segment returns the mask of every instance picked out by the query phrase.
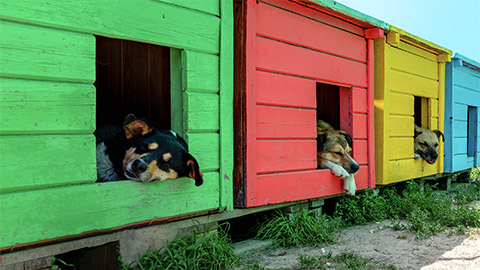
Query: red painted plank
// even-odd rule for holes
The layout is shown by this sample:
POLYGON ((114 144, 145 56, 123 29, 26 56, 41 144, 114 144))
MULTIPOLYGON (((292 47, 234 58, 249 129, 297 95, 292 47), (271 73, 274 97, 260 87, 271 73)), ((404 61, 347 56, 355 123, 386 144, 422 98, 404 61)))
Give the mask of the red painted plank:
POLYGON ((370 138, 368 141, 368 161, 369 167, 368 166, 369 173, 368 171, 369 188, 374 188, 376 183, 375 176, 375 150, 374 115, 374 41, 370 39, 367 43, 368 63, 367 61, 368 87, 367 99, 368 108, 367 106, 368 112, 368 137, 370 138))
POLYGON ((245 54, 246 61, 245 66, 245 76, 246 92, 245 96, 246 100, 246 136, 245 140, 246 146, 246 163, 245 167, 246 175, 246 183, 244 192, 246 193, 248 203, 248 197, 254 197, 256 192, 256 181, 252 181, 256 176, 256 135, 255 131, 256 123, 256 96, 255 92, 256 78, 256 49, 256 22, 255 9, 257 5, 256 0, 247 0, 245 16, 246 16, 246 37, 245 54))
POLYGON ((256 117, 257 115, 257 123, 256 127, 257 135, 257 139, 261 138, 265 139, 276 138, 316 139, 316 111, 311 109, 307 110, 303 109, 288 108, 264 106, 257 106, 256 117))
POLYGON ((257 34, 301 46, 340 56, 362 62, 366 62, 366 42, 364 38, 331 26, 313 20, 292 12, 269 5, 260 3, 257 8, 257 34))
POLYGON ((368 163, 368 141, 366 140, 354 140, 353 143, 353 157, 357 163, 357 164, 362 165, 364 165, 368 163))
MULTIPOLYGON (((247 201, 248 207, 292 201, 321 197, 345 193, 343 189, 343 180, 335 176, 327 169, 319 170, 301 172, 295 172, 260 175, 256 178, 257 185, 256 197, 252 197, 247 201)), ((364 172, 368 170, 366 166, 362 166, 359 171, 355 176, 357 190, 364 189, 369 186, 364 172)))
POLYGON ((302 77, 313 78, 328 83, 346 85, 351 85, 366 88, 367 84, 367 72, 366 65, 361 63, 345 59, 299 47, 264 38, 257 36, 256 45, 256 60, 258 69, 289 74, 302 77))
POLYGON ((367 115, 363 114, 355 114, 354 112, 353 117, 353 130, 352 137, 355 139, 367 139, 367 127, 368 129, 367 122, 367 115))
POLYGON ((367 90, 365 89, 357 88, 353 88, 352 91, 352 99, 353 105, 352 109, 354 113, 367 113, 368 107, 367 90))
POLYGON ((258 140, 256 150, 257 155, 256 160, 257 173, 267 173, 287 171, 315 169, 317 166, 316 140, 258 140))
POLYGON ((315 97, 316 81, 279 74, 261 71, 257 71, 256 74, 257 77, 256 86, 257 104, 280 106, 315 109, 317 106, 315 97))
POLYGON ((364 29, 352 23, 347 22, 349 18, 341 18, 341 19, 323 12, 319 12, 317 9, 303 6, 289 1, 267 0, 263 0, 263 2, 285 9, 312 19, 313 20, 350 32, 359 36, 364 36, 364 29))

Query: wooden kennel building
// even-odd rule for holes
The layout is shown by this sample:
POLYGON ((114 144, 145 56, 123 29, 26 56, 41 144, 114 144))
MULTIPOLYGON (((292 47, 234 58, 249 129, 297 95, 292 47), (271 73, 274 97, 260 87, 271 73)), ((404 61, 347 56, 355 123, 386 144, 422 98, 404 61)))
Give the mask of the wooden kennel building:
POLYGON ((414 160, 414 125, 445 132, 444 127, 445 93, 444 89, 445 81, 445 63, 450 61, 451 51, 390 25, 390 29, 384 38, 375 40, 375 114, 376 184, 388 184, 436 174, 443 172, 443 153, 444 145, 440 139, 438 158, 436 164, 430 165, 422 159, 414 160))
POLYGON ((4 252, 30 246, 163 222, 233 208, 232 184, 233 126, 233 5, 231 1, 171 1, 167 0, 105 1, 43 1, 1 1, 0 6, 0 77, 0 251, 4 252), (111 119, 119 125, 127 112, 134 112, 148 117, 157 127, 171 128, 185 138, 204 175, 204 184, 196 188, 192 179, 184 178, 149 184, 127 181, 96 183, 96 150, 94 133, 95 127, 111 119))
POLYGON ((349 132, 354 137, 353 156, 361 167, 355 177, 358 189, 374 188, 373 81, 373 39, 383 37, 383 30, 377 27, 388 27, 384 23, 331 1, 302 1, 248 0, 234 2, 235 28, 235 83, 234 106, 235 145, 234 186, 235 207, 249 207, 314 198, 344 193, 343 181, 326 169, 317 169, 316 126, 317 119, 325 120, 337 128, 349 132))
POLYGON ((445 97, 446 95, 445 110, 445 137, 446 135, 445 149, 444 172, 452 173, 475 167, 480 166, 480 116, 479 112, 480 104, 480 63, 456 53, 451 62, 446 64, 445 97))

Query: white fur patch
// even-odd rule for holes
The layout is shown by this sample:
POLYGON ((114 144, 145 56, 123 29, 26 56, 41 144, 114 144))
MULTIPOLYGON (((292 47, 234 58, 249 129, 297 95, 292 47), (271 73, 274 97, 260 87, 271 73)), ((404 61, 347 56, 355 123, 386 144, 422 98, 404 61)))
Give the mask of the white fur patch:
POLYGON ((350 195, 354 196, 356 191, 356 185, 355 180, 353 175, 349 175, 348 177, 344 179, 344 189, 348 195, 350 195))
POLYGON ((103 143, 98 144, 96 148, 97 171, 97 179, 105 181, 115 181, 119 180, 118 176, 113 167, 113 163, 110 161, 109 156, 105 153, 106 149, 105 143, 101 142, 103 143))

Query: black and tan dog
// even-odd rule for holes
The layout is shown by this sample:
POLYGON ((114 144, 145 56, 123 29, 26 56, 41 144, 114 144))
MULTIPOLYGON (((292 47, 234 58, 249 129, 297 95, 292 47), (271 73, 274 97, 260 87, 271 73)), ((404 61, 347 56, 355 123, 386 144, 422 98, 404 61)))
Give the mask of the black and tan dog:
POLYGON ((442 138, 442 141, 444 141, 444 136, 442 132, 438 130, 431 130, 424 128, 419 127, 415 125, 414 148, 414 158, 417 160, 423 158, 427 163, 431 165, 435 163, 438 157, 439 139, 442 138))
POLYGON ((340 130, 334 130, 331 125, 322 120, 317 120, 317 162, 319 168, 329 168, 337 176, 344 180, 344 188, 348 195, 355 195, 356 190, 356 186, 353 174, 357 172, 359 168, 358 164, 355 161, 350 155, 352 150, 353 141, 351 136, 347 132, 340 130))
POLYGON ((139 181, 147 183, 182 177, 189 177, 195 179, 195 186, 200 186, 203 182, 198 163, 194 157, 188 153, 188 147, 185 141, 173 131, 155 129, 149 124, 147 120, 137 118, 133 113, 126 116, 123 126, 105 126, 96 130, 95 133, 97 140, 97 173, 98 181, 117 181, 124 177, 128 179, 139 181))

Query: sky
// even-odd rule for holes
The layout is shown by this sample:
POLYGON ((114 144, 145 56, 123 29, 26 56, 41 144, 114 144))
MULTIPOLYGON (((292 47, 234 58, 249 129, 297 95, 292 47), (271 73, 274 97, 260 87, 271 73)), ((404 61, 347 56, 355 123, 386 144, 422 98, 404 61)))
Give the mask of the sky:
POLYGON ((335 0, 338 2, 349 7, 401 29, 448 49, 474 60, 480 63, 480 0, 335 0))

